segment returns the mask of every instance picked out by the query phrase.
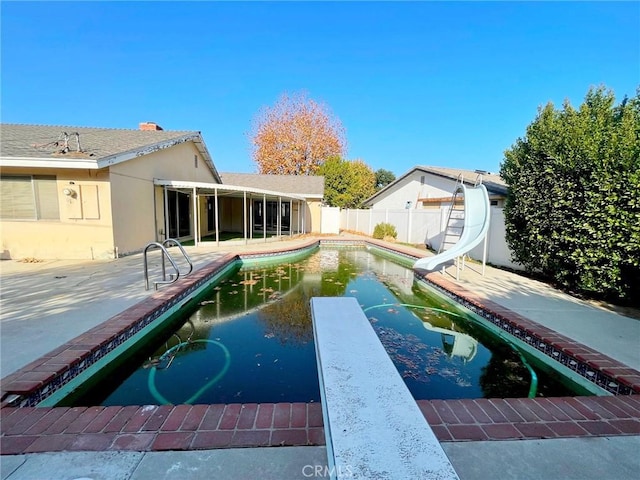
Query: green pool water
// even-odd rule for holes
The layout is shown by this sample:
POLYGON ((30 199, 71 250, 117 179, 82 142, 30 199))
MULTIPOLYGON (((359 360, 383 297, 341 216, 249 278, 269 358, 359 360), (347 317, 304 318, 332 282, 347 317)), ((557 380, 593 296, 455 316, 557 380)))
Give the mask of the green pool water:
MULTIPOLYGON (((79 390, 65 403, 76 405, 111 405, 251 403, 278 402, 312 402, 320 400, 309 300, 315 296, 351 296, 356 297, 415 399, 449 399, 495 397, 527 397, 531 387, 531 373, 514 347, 502 341, 440 296, 416 283, 411 269, 362 248, 321 247, 299 260, 275 265, 237 267, 200 297, 197 307, 187 312, 162 338, 150 339, 140 351, 86 392, 79 390)), ((536 390, 538 396, 563 396, 576 394, 552 376, 537 370, 538 384, 536 390)))

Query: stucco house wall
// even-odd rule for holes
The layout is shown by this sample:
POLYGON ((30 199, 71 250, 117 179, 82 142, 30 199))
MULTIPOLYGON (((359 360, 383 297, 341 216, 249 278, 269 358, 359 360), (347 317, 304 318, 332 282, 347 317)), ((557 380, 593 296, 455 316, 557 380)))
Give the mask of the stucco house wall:
MULTIPOLYGON (((214 183, 218 183, 213 174, 200 157, 196 163, 195 157, 200 155, 192 142, 187 142, 161 150, 110 167, 110 171, 112 198, 114 241, 119 253, 124 254, 141 250, 149 241, 164 240, 164 195, 161 187, 155 186, 153 182, 155 178, 214 183)), ((193 219, 193 206, 190 205, 190 218, 193 219)), ((201 209, 205 198, 200 198, 201 209)))
POLYGON ((305 230, 305 233, 320 233, 321 229, 322 207, 322 202, 319 200, 308 200, 306 205, 307 211, 307 216, 306 214, 307 221, 304 226, 305 230))
POLYGON ((6 167, 2 169, 2 175, 47 175, 56 177, 59 220, 2 220, 1 225, 1 247, 0 254, 6 259, 36 258, 43 259, 53 258, 86 259, 113 258, 114 250, 109 170, 37 169, 6 167), (65 188, 73 195, 65 195, 65 188))

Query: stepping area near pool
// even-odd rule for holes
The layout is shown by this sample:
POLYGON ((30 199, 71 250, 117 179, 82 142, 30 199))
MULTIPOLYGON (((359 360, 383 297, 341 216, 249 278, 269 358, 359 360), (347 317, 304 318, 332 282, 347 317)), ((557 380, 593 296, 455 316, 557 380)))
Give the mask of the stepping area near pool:
MULTIPOLYGON (((304 444, 305 456, 291 450, 288 466, 298 463, 299 467, 291 477, 274 474, 274 478, 306 478, 302 469, 310 457, 326 463, 320 405, 304 404, 150 407, 94 407, 76 409, 2 408, 2 478, 29 478, 19 474, 39 462, 51 462, 52 455, 73 455, 62 451, 93 451, 95 455, 105 455, 107 451, 129 451, 137 460, 128 478, 144 478, 142 466, 154 455, 184 455, 184 469, 190 461, 214 470, 224 463, 224 451, 237 464, 238 447, 292 445, 285 448, 260 449, 260 458, 279 455, 273 471, 278 471, 287 450, 304 444), (190 450, 194 451, 157 453, 166 450, 190 450)), ((461 478, 483 478, 501 473, 502 459, 513 451, 513 469, 521 457, 521 478, 546 478, 544 473, 561 478, 569 477, 555 473, 566 462, 579 459, 575 472, 591 472, 574 478, 634 478, 640 463, 631 452, 640 448, 640 402, 637 395, 622 395, 614 397, 582 397, 553 399, 473 400, 417 402, 461 478), (535 462, 534 476, 525 477, 527 456, 515 453, 527 448, 542 453, 535 462)), ((33 389, 43 381, 42 372, 51 374, 84 356, 91 342, 103 341, 128 322, 135 311, 127 309, 144 298, 165 299, 172 295, 174 286, 162 288, 158 293, 145 292, 140 254, 109 262, 47 262, 39 265, 2 261, 2 389, 12 384, 12 391, 33 389), (30 363, 29 372, 6 376, 30 363), (59 348, 63 343, 76 341, 74 348, 59 348)), ((431 278, 497 313, 502 313, 563 348, 593 366, 635 389, 639 386, 640 322, 573 299, 538 282, 490 267, 483 278, 468 264, 457 283, 450 275, 430 274, 431 278)), ((215 260, 224 262, 226 253, 254 253, 301 247, 310 243, 309 238, 279 242, 218 248, 207 246, 187 248, 198 269, 194 275, 179 282, 196 281, 205 264, 215 260)), ((426 255, 425 251, 396 246, 412 255, 426 255)), ((243 450, 249 463, 255 450, 243 450)))

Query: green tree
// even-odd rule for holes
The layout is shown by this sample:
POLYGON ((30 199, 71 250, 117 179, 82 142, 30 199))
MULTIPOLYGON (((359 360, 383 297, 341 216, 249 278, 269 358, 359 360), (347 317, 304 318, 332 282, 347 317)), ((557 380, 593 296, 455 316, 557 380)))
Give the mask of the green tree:
POLYGON ((526 135, 505 152, 500 174, 510 187, 505 208, 506 237, 515 261, 521 264, 529 271, 541 272, 569 291, 579 292, 594 297, 637 301, 640 290, 640 87, 632 99, 625 99, 617 106, 612 92, 601 87, 590 89, 577 111, 566 101, 560 111, 550 103, 539 110, 536 118, 527 128, 526 135))
POLYGON ((318 174, 325 176, 325 200, 329 205, 344 208, 356 208, 360 207, 363 201, 375 193, 375 175, 372 169, 361 160, 354 160, 352 161, 344 160, 339 157, 330 157, 319 169, 318 174))
POLYGON ((378 169, 375 173, 375 187, 376 191, 381 189, 391 183, 396 179, 395 175, 391 171, 384 169, 378 169))

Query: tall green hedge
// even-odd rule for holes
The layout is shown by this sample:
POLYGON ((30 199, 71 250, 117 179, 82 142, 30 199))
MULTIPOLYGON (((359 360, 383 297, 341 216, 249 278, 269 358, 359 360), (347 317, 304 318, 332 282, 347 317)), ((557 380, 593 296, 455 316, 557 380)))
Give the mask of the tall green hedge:
POLYGON ((603 298, 631 303, 640 303, 640 86, 632 99, 626 98, 616 106, 613 92, 601 87, 590 89, 577 111, 567 101, 559 111, 550 103, 540 109, 536 118, 528 127, 524 138, 519 138, 505 154, 500 173, 510 188, 504 211, 507 240, 515 260, 529 271, 543 274, 568 290, 595 298, 603 298))

